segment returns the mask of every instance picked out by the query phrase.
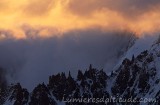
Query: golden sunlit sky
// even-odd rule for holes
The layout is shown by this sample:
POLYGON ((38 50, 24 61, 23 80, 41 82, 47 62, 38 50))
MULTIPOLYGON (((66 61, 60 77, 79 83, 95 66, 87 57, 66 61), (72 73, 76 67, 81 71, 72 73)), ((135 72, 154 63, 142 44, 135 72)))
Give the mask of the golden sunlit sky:
MULTIPOLYGON (((160 0, 18 0, 0 0, 0 23, 1 37, 5 36, 3 32, 11 32, 14 37, 19 38, 26 38, 26 31, 31 29, 38 30, 38 35, 45 37, 54 35, 56 33, 63 33, 74 30, 84 30, 97 28, 104 31, 113 30, 127 30, 135 32, 139 34, 153 32, 160 30, 160 0)), ((36 33, 32 32, 31 35, 36 33)))

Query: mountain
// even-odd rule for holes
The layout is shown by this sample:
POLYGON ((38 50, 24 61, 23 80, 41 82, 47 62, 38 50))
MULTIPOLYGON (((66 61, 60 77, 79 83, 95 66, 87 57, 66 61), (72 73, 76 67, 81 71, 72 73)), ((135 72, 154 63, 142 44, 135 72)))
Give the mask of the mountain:
POLYGON ((28 90, 22 87, 19 83, 10 85, 4 89, 3 96, 7 97, 1 97, 1 101, 0 99, 1 104, 8 105, 107 105, 160 105, 160 47, 160 36, 159 38, 155 38, 155 40, 148 43, 147 48, 143 48, 139 50, 143 45, 138 41, 127 51, 125 56, 122 59, 119 64, 112 73, 108 76, 104 70, 98 70, 90 65, 88 69, 83 73, 82 70, 78 70, 77 78, 72 77, 70 71, 67 76, 64 72, 56 74, 58 75, 53 75, 49 77, 48 84, 43 83, 38 85, 34 88, 32 92, 28 92, 28 90))
POLYGON ((5 70, 1 68, 0 69, 0 105, 3 103, 4 103, 5 100, 7 96, 6 91, 7 86, 7 82, 5 78, 5 70))

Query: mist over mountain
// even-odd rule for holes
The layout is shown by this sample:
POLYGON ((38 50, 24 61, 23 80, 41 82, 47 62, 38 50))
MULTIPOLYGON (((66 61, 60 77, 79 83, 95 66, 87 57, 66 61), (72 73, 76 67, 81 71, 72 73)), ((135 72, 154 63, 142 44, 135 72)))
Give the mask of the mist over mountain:
POLYGON ((99 30, 76 31, 69 32, 60 37, 56 37, 56 36, 48 38, 43 38, 36 36, 30 34, 32 30, 26 32, 26 35, 28 35, 27 39, 18 40, 11 37, 6 38, 0 41, 0 50, 1 48, 0 57, 0 67, 4 68, 7 72, 7 78, 10 83, 20 82, 24 87, 32 89, 36 84, 43 82, 47 82, 47 78, 50 74, 54 74, 60 72, 66 72, 66 74, 70 70, 73 75, 76 75, 78 69, 83 69, 87 68, 89 64, 93 64, 98 68, 106 68, 106 71, 110 72, 119 59, 127 49, 128 45, 132 39, 136 38, 133 33, 124 31, 120 32, 103 32, 99 30))
POLYGON ((160 72, 160 36, 156 35, 153 36, 144 36, 141 40, 141 38, 137 39, 132 46, 130 46, 121 58, 114 69, 110 74, 110 75, 105 73, 107 72, 102 69, 97 69, 91 65, 90 65, 88 69, 84 70, 80 69, 78 70, 76 75, 70 73, 73 71, 69 71, 67 74, 66 71, 61 72, 48 76, 47 83, 42 82, 36 85, 31 92, 19 83, 6 86, 4 85, 5 88, 1 87, 0 97, 2 93, 3 95, 0 101, 0 104, 9 105, 107 105, 123 105, 127 104, 132 105, 160 105, 160 80, 159 76, 160 72), (87 101, 83 100, 87 99, 87 101))

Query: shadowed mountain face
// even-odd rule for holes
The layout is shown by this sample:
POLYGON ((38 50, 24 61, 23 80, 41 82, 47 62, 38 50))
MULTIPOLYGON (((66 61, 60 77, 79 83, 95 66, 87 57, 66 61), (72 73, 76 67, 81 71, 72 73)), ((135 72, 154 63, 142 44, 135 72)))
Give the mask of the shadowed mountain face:
POLYGON ((5 70, 1 68, 0 69, 0 103, 1 105, 6 97, 6 92, 7 84, 5 76, 5 70))
POLYGON ((62 72, 55 75, 50 76, 48 84, 44 84, 44 83, 37 85, 31 93, 28 92, 27 89, 22 88, 20 84, 13 85, 9 88, 8 93, 8 98, 4 98, 5 100, 5 104, 10 105, 66 105, 105 105, 105 102, 98 102, 96 103, 91 101, 87 102, 82 102, 75 100, 73 103, 70 99, 77 98, 75 99, 89 98, 101 98, 108 99, 106 98, 116 97, 116 99, 122 98, 126 100, 131 99, 129 98, 136 99, 131 103, 132 100, 128 102, 124 101, 122 102, 111 99, 108 104, 111 105, 139 105, 143 104, 148 105, 160 105, 160 76, 159 78, 160 70, 160 46, 157 41, 149 50, 144 51, 137 56, 133 56, 131 60, 127 59, 128 58, 124 59, 122 63, 117 70, 111 73, 111 75, 107 75, 103 70, 98 70, 92 67, 92 64, 84 73, 80 69, 76 78, 73 78, 70 73, 70 71, 68 75, 62 72), (146 98, 150 100, 141 100, 146 98))

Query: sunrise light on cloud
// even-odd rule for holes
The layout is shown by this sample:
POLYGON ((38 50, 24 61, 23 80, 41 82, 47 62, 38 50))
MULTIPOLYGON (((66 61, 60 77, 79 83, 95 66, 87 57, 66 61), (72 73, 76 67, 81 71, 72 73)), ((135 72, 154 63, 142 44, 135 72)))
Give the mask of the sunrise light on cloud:
POLYGON ((0 0, 0 23, 1 21, 0 27, 1 31, 9 31, 13 33, 14 37, 19 38, 26 38, 25 31, 26 27, 30 27, 31 29, 38 30, 39 34, 44 37, 47 36, 51 36, 56 33, 62 33, 67 32, 73 30, 86 30, 90 28, 98 28, 104 31, 113 30, 127 30, 132 31, 139 34, 158 31, 160 28, 160 20, 159 6, 160 2, 156 0, 152 1, 148 0, 147 2, 143 3, 144 0, 136 0, 132 1, 126 0, 117 0, 115 3, 110 0, 88 0, 86 1, 76 0, 23 0, 19 1, 15 0, 0 0))

